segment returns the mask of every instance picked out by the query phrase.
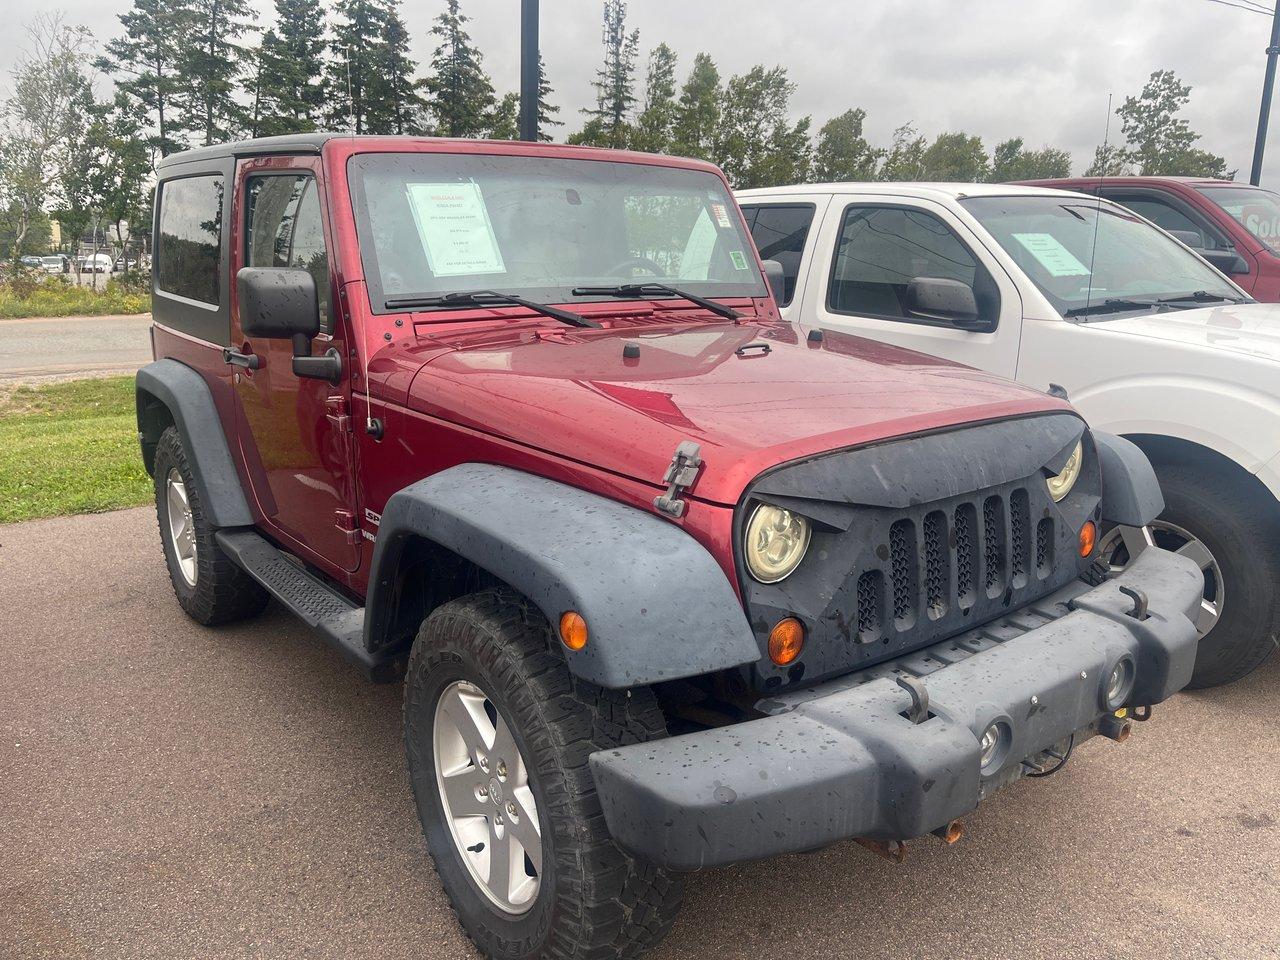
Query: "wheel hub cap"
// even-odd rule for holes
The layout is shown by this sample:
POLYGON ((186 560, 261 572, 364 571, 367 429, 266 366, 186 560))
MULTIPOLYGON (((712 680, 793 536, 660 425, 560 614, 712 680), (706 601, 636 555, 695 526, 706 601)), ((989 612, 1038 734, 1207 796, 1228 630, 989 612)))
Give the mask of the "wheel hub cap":
POLYGON ((1122 571, 1145 550, 1153 546, 1172 551, 1192 559, 1201 569, 1204 579, 1204 589, 1200 605, 1193 617, 1200 639, 1204 638, 1221 618, 1224 608, 1225 590, 1220 566, 1206 544, 1182 527, 1164 520, 1157 520, 1144 528, 1115 526, 1103 539, 1099 555, 1113 577, 1122 571))
POLYGON ((527 766, 502 715, 479 687, 467 681, 455 681, 446 687, 436 705, 433 733, 435 770, 441 804, 457 854, 484 895, 503 912, 518 915, 530 909, 538 893, 542 871, 542 849, 538 813, 529 782, 527 766))
POLYGON ((188 586, 195 587, 198 572, 197 551, 193 517, 189 499, 181 474, 176 467, 170 470, 166 480, 166 504, 169 540, 181 575, 188 586))

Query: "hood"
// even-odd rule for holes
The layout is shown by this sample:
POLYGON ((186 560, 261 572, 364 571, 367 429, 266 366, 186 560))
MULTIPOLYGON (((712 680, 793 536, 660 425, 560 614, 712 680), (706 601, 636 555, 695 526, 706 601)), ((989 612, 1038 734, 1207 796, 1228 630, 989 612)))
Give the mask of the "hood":
POLYGON ((955 425, 1070 407, 1051 397, 970 368, 861 338, 829 333, 821 343, 806 341, 791 325, 695 323, 620 330, 514 329, 458 338, 446 348, 438 335, 419 347, 423 363, 408 389, 408 406, 424 413, 658 486, 680 441, 698 442, 705 464, 690 493, 701 500, 733 505, 749 482, 769 467, 827 451, 955 425))
POLYGON ((1280 361, 1280 304, 1242 303, 1125 317, 1112 320, 1097 320, 1088 324, 1110 331, 1148 337, 1190 346, 1236 353, 1263 360, 1280 361))

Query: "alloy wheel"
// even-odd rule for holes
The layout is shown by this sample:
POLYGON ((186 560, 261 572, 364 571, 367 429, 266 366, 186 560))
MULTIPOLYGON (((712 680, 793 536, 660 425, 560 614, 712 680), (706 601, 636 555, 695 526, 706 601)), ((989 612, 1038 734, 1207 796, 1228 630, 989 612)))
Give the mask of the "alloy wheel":
POLYGON ((168 535, 181 575, 189 587, 194 587, 197 579, 197 549, 193 517, 188 495, 180 473, 176 467, 170 470, 166 480, 166 499, 168 522, 168 535))
POLYGON ((1193 618, 1201 639, 1221 620, 1225 593, 1221 568, 1208 547, 1199 539, 1182 527, 1164 520, 1157 520, 1143 528, 1119 526, 1112 528, 1104 537, 1098 554, 1114 577, 1147 548, 1156 546, 1188 557, 1197 563, 1204 577, 1204 590, 1200 605, 1193 618))

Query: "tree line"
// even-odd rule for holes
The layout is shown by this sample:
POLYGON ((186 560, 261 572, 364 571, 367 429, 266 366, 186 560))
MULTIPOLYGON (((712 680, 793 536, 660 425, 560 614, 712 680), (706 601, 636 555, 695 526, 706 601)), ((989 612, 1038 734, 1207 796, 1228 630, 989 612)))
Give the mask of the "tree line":
MULTIPOLYGON (((57 218, 69 236, 79 236, 96 221, 128 224, 134 236, 147 233, 150 175, 157 158, 182 149, 240 138, 318 131, 515 139, 520 95, 497 92, 458 0, 445 0, 430 30, 431 60, 424 66, 415 62, 398 0, 274 0, 272 22, 260 28, 247 0, 133 0, 116 34, 97 50, 89 32, 50 13, 32 22, 26 53, 15 70, 0 134, 0 233, 14 252, 47 244, 48 214, 57 218), (110 98, 95 101, 93 70, 112 82, 110 98)), ((815 129, 811 116, 794 117, 790 105, 796 88, 783 67, 758 64, 726 78, 708 53, 696 53, 683 76, 678 55, 661 41, 641 60, 640 31, 628 28, 626 0, 603 0, 602 59, 593 81, 595 100, 565 141, 703 158, 720 166, 737 188, 845 180, 1007 181, 1071 175, 1071 156, 1056 146, 1029 147, 1021 136, 987 146, 979 135, 947 130, 928 140, 912 122, 898 126, 889 143, 873 144, 863 132, 867 113, 855 105, 815 129)), ((1120 135, 1098 147, 1087 175, 1135 173, 1226 176, 1225 160, 1196 146, 1199 137, 1179 113, 1190 99, 1190 88, 1163 69, 1118 107, 1120 135)), ((542 140, 560 139, 566 129, 544 64, 540 63, 539 128, 542 140)))

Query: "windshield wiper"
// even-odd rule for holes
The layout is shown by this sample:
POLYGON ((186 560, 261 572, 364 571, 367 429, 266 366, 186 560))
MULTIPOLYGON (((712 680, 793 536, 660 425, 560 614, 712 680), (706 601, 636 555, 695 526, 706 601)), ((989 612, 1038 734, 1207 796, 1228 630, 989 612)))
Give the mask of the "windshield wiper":
POLYGON ((644 297, 650 293, 664 293, 668 295, 685 299, 728 320, 738 320, 743 316, 739 312, 712 300, 695 295, 675 287, 660 282, 644 282, 621 284, 610 286, 591 286, 574 288, 571 293, 576 296, 598 295, 630 297, 644 297))
POLYGON ((1132 309, 1152 309, 1156 304, 1155 302, 1118 298, 1110 298, 1080 307, 1072 308, 1064 312, 1063 316, 1068 318, 1097 313, 1117 312, 1132 309))
POLYGON ((1152 302, 1159 304, 1165 304, 1189 301, 1201 303, 1220 302, 1240 303, 1245 301, 1239 298, 1209 293, 1203 289, 1190 293, 1159 298, 1152 302))
POLYGON ((576 327, 589 328, 599 328, 600 324, 580 314, 503 292, 482 290, 466 292, 458 292, 429 297, 411 298, 391 298, 384 302, 384 309, 414 309, 428 307, 443 307, 505 305, 521 306, 576 327))

